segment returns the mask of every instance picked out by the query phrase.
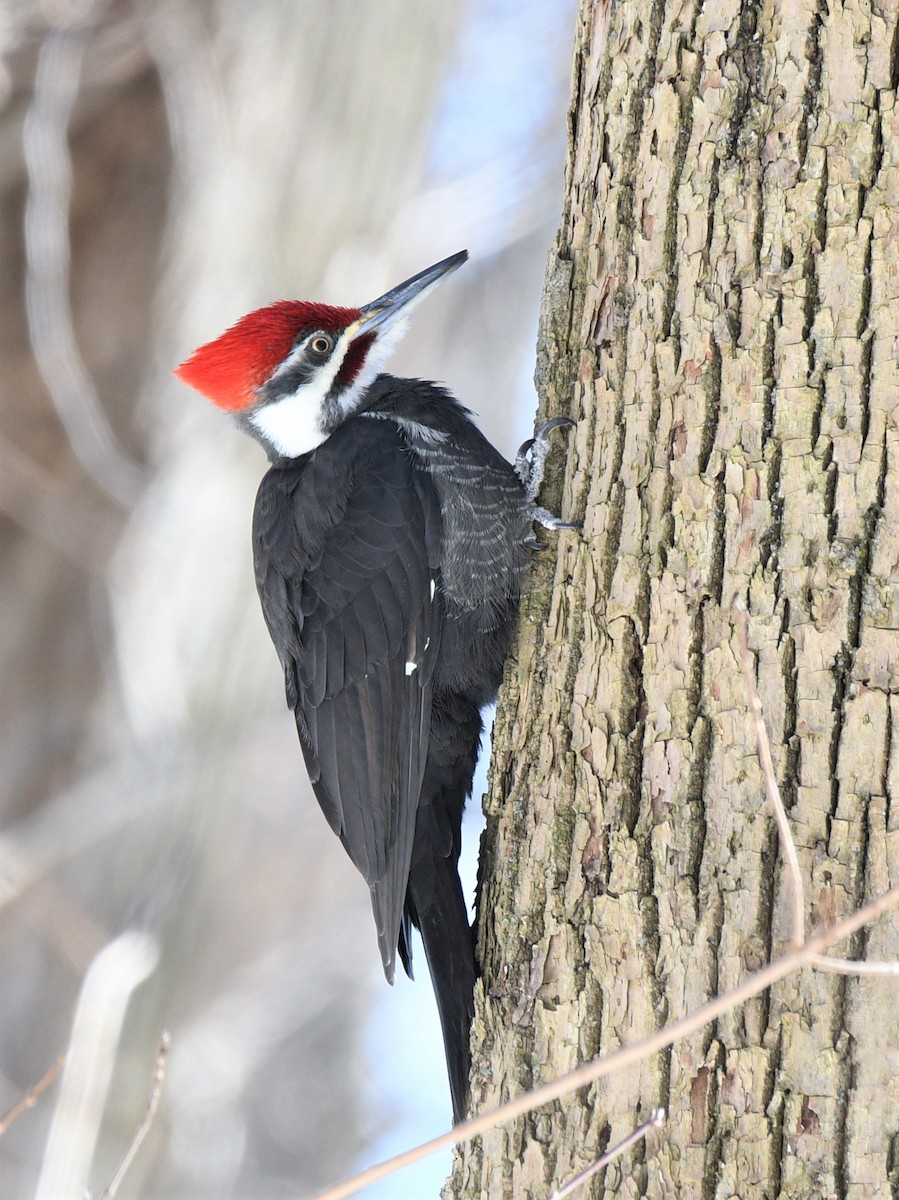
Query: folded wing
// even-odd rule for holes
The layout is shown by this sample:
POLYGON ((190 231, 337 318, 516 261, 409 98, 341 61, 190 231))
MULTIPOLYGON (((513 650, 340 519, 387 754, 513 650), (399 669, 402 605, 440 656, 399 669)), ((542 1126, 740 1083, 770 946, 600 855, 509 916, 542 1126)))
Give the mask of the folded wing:
POLYGON ((284 665, 289 703, 294 710, 311 782, 325 815, 369 885, 385 973, 392 980, 428 742, 434 670, 439 641, 441 596, 437 583, 440 537, 440 511, 430 479, 416 469, 393 422, 368 420, 363 440, 335 435, 308 459, 270 471, 260 488, 254 523, 256 570, 263 610, 284 665))

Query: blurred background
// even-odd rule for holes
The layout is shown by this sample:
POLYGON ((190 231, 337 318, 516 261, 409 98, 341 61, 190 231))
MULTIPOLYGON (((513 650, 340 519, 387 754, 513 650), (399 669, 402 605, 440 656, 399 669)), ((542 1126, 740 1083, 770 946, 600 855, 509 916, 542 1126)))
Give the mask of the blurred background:
MULTIPOLYGON (((100 1193, 143 1114, 162 1027, 173 1040, 159 1114, 119 1195, 163 1198, 300 1197, 450 1125, 440 1034, 422 953, 416 983, 384 983, 366 889, 313 802, 253 582, 249 523, 265 456, 208 403, 173 380, 170 369, 247 310, 284 296, 358 305, 463 246, 472 260, 420 310, 391 369, 448 382, 507 457, 532 430, 534 345, 544 266, 561 205, 574 0, 329 0, 140 0, 134 3, 0 0, 0 347, 0 680, 0 1112, 20 1099, 68 1045, 81 984, 97 953, 126 930, 150 936, 122 1027, 104 1111, 86 1117, 90 1188, 100 1193)), ((60 1082, 0 1138, 0 1196, 51 1195, 45 1154, 60 1082)), ((436 1196, 449 1164, 443 1157, 365 1194, 387 1198, 436 1196)), ((472 883, 478 836, 477 811, 466 837, 472 883)))

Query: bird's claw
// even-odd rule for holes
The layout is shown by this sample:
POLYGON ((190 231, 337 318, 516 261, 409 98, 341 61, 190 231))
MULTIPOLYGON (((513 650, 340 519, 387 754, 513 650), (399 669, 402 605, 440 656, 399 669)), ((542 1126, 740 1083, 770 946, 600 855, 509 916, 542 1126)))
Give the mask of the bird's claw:
POLYGON ((532 519, 544 527, 551 530, 578 530, 582 528, 581 522, 567 522, 556 516, 546 509, 542 507, 535 507, 532 511, 532 519))
POLYGON ((576 421, 571 418, 563 416, 556 416, 548 420, 535 432, 535 441, 542 442, 548 439, 549 434, 556 429, 565 427, 572 428, 576 428, 576 421))
POLYGON ((545 422, 536 432, 534 437, 526 440, 519 449, 515 462, 515 469, 525 489, 527 500, 533 501, 539 491, 543 478, 546 460, 550 446, 550 434, 557 428, 574 426, 576 422, 566 417, 554 417, 545 422))
MULTIPOLYGON (((536 432, 534 437, 526 440, 521 446, 516 457, 515 468, 524 488, 527 500, 533 505, 543 480, 546 459, 550 448, 550 434, 556 429, 564 427, 574 427, 576 423, 568 417, 554 417, 545 422, 536 432)), ((581 528, 579 523, 565 522, 544 508, 535 505, 532 510, 532 519, 547 529, 558 530, 575 530, 581 528)), ((541 548, 535 538, 530 540, 527 544, 533 548, 541 548)))

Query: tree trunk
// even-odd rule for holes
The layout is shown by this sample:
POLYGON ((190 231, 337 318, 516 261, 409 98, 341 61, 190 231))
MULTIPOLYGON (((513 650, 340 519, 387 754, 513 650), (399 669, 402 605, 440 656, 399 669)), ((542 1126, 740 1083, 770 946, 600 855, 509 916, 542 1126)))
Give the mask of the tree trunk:
MULTIPOLYGON (((477 1111, 653 1031, 734 985, 790 943, 790 893, 761 776, 738 657, 732 602, 746 603, 761 698, 806 887, 808 929, 821 928, 899 880, 899 532, 899 111, 899 19, 896 2, 769 3, 584 0, 576 38, 566 203, 548 274, 538 368, 542 412, 575 417, 563 486, 545 495, 584 525, 582 534, 562 534, 537 560, 498 714, 481 887, 473 1094, 477 1111)), ((899 1197, 899 1006, 895 979, 842 977, 806 969, 668 1051, 488 1135, 460 1152, 447 1195, 542 1198, 663 1105, 668 1124, 586 1186, 583 1197, 899 1197)), ((889 915, 835 952, 858 958, 899 958, 899 921, 889 915)))

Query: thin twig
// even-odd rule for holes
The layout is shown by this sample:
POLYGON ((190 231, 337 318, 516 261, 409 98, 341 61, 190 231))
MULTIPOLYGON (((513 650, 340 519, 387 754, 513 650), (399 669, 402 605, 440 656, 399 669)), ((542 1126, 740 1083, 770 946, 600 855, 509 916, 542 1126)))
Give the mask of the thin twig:
POLYGON ((797 948, 751 975, 734 989, 706 1003, 672 1024, 607 1056, 587 1062, 569 1073, 529 1091, 487 1112, 467 1120, 448 1132, 381 1163, 375 1164, 347 1180, 318 1194, 315 1200, 343 1200, 377 1181, 442 1149, 469 1141, 538 1107, 640 1061, 698 1030, 802 967, 811 963, 830 945, 845 940, 859 929, 899 903, 899 886, 895 886, 797 948))
POLYGON ((796 848, 777 782, 760 699, 754 678, 753 659, 748 643, 748 615, 743 601, 738 598, 733 603, 741 661, 758 747, 758 752, 768 799, 773 811, 778 831, 781 848, 787 866, 792 898, 793 945, 800 948, 805 942, 805 904, 803 880, 796 848))
MULTIPOLYGON (((781 849, 787 864, 792 896, 793 943, 797 946, 805 944, 805 906, 803 885, 797 850, 776 779, 760 700, 754 679, 752 656, 748 646, 748 616, 744 603, 738 597, 732 605, 736 624, 742 666, 757 739, 758 751, 768 798, 776 819, 781 849)), ((820 970, 845 975, 886 977, 899 975, 899 962, 846 960, 817 954, 809 960, 809 965, 820 970)))
POLYGON ((838 974, 858 976, 899 976, 899 962, 849 960, 815 955, 808 964, 817 969, 838 974))
POLYGON ((170 1041, 168 1031, 163 1031, 159 1044, 149 1098, 144 1114, 120 1163, 106 1187, 98 1200, 113 1200, 152 1124, 159 1105, 165 1074, 170 1041))
POLYGON ((606 1166, 647 1135, 651 1129, 661 1127, 665 1120, 666 1114, 664 1108, 658 1108, 653 1111, 648 1119, 618 1144, 595 1161, 588 1167, 569 1180, 563 1187, 552 1194, 549 1200, 561 1200, 572 1195, 575 1191, 606 1166))
POLYGON ((26 1111, 34 1108, 44 1093, 60 1074, 66 1062, 68 1051, 62 1053, 41 1078, 27 1093, 0 1118, 0 1136, 6 1133, 9 1127, 26 1111))

